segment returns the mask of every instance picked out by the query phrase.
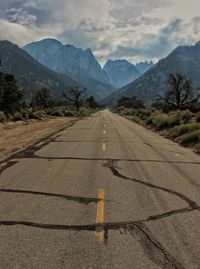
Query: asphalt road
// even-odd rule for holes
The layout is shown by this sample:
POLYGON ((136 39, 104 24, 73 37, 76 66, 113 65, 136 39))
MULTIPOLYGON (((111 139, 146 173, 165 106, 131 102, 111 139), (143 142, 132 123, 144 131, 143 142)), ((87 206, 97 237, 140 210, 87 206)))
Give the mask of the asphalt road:
POLYGON ((103 111, 83 120, 78 121, 74 125, 48 137, 44 141, 39 141, 25 150, 17 153, 0 166, 0 268, 4 269, 27 268, 47 269, 74 268, 121 268, 125 269, 132 268, 161 268, 165 269, 172 268, 200 268, 200 157, 168 140, 130 121, 108 111, 103 111))

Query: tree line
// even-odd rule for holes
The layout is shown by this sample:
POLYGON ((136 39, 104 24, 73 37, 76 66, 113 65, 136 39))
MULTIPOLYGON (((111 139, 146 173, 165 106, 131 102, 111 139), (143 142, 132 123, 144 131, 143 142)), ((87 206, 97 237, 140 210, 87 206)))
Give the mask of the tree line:
POLYGON ((93 96, 87 97, 87 89, 80 89, 76 87, 68 89, 67 93, 63 92, 62 96, 59 98, 54 97, 51 92, 51 90, 47 88, 43 88, 37 91, 32 95, 31 100, 26 100, 24 91, 18 88, 17 81, 14 75, 4 73, 0 72, 0 110, 8 117, 15 114, 15 113, 20 111, 25 108, 32 108, 33 110, 48 109, 55 107, 68 106, 73 106, 76 111, 79 112, 81 107, 92 108, 90 109, 95 109, 99 108, 99 105, 93 96))
MULTIPOLYGON (((151 106, 162 110, 168 112, 174 110, 182 110, 189 109, 195 112, 200 111, 200 104, 199 102, 200 94, 195 95, 195 89, 193 85, 193 82, 182 73, 177 73, 173 74, 171 73, 168 77, 167 82, 168 88, 164 95, 158 95, 154 98, 156 98, 156 102, 151 105, 151 106)), ((121 106, 127 108, 133 108, 137 109, 145 107, 144 103, 136 97, 123 97, 118 100, 117 106, 119 107, 121 106)))
MULTIPOLYGON (((87 90, 76 87, 70 87, 67 92, 63 92, 62 96, 59 98, 54 97, 49 88, 42 88, 33 94, 29 102, 26 100, 24 91, 18 88, 17 81, 13 75, 7 74, 0 72, 0 111, 3 111, 7 116, 12 115, 23 108, 30 107, 34 110, 47 109, 55 107, 67 106, 73 106, 76 111, 79 112, 81 107, 96 109, 100 107, 99 105, 93 96, 87 97, 87 90)), ((200 95, 197 93, 195 97, 195 90, 192 81, 183 74, 181 73, 177 73, 173 74, 169 74, 167 81, 168 83, 168 88, 163 96, 156 96, 156 102, 151 105, 166 112, 173 110, 180 110, 189 109, 195 112, 200 110, 200 105, 199 101, 200 95)), ((145 108, 145 104, 136 97, 123 97, 118 100, 117 107, 133 108, 137 109, 141 108, 145 108)))

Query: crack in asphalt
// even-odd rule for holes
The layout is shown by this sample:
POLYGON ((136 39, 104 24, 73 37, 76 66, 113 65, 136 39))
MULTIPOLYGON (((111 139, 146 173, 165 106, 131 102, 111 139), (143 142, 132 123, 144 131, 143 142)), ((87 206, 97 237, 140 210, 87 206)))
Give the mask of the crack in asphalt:
POLYGON ((153 262, 165 269, 169 269, 174 268, 179 269, 183 269, 185 268, 182 263, 181 263, 165 249, 159 241, 152 235, 150 231, 146 225, 142 224, 139 225, 135 224, 135 225, 130 227, 129 230, 132 236, 138 235, 139 237, 138 241, 142 247, 144 251, 153 262))
MULTIPOLYGON (((156 147, 165 151, 174 153, 178 154, 182 154, 182 155, 186 153, 182 152, 171 150, 166 149, 162 147, 156 146, 156 147)), ((145 142, 141 142, 151 148, 155 147, 151 144, 146 142, 145 142)))
POLYGON ((132 225, 139 225, 142 223, 146 223, 159 220, 173 216, 179 214, 189 213, 195 210, 200 210, 200 208, 195 208, 188 207, 180 209, 179 209, 152 216, 146 217, 148 218, 138 220, 130 221, 117 222, 105 223, 96 223, 85 225, 70 225, 52 224, 38 223, 27 221, 17 221, 19 220, 13 221, 8 220, 10 221, 3 220, 5 221, 0 221, 0 226, 11 226, 20 225, 33 227, 38 228, 47 229, 60 230, 85 231, 94 231, 98 228, 98 231, 106 231, 107 237, 108 239, 108 231, 111 230, 116 230, 123 229, 128 230, 129 226, 132 225))
POLYGON ((187 203, 188 203, 190 207, 195 209, 199 207, 196 202, 192 200, 183 194, 177 191, 156 185, 155 185, 151 183, 146 182, 136 178, 131 178, 121 174, 117 169, 116 166, 116 161, 114 161, 112 160, 105 164, 104 165, 104 166, 109 168, 113 175, 119 178, 126 179, 124 180, 132 181, 150 188, 157 189, 161 191, 169 193, 173 195, 175 195, 183 200, 187 203))
MULTIPOLYGON (((77 202, 89 205, 91 203, 97 203, 102 200, 101 199, 95 198, 83 197, 75 196, 71 196, 62 194, 52 193, 43 192, 33 191, 24 190, 8 189, 0 189, 0 192, 5 193, 15 193, 28 194, 42 196, 54 197, 64 199, 70 201, 71 201, 77 202)), ((107 201, 109 201, 108 199, 107 201)))
MULTIPOLYGON (((66 157, 48 157, 35 155, 35 152, 41 149, 42 148, 31 146, 33 147, 30 147, 25 150, 19 152, 12 156, 12 159, 23 159, 27 158, 36 159, 57 160, 71 160, 90 161, 115 161, 134 162, 144 162, 157 163, 180 164, 190 164, 199 165, 200 163, 200 162, 189 161, 176 161, 149 159, 140 159, 120 158, 115 158, 117 159, 109 158, 99 158, 79 157, 74 157, 70 156, 66 157)), ((45 144, 41 145, 43 146, 47 145, 45 144)), ((1 161, 0 163, 1 165, 1 161)))
POLYGON ((153 262, 159 266, 164 269, 173 269, 171 268, 180 269, 184 269, 184 266, 171 255, 151 233, 145 225, 145 223, 158 220, 179 214, 187 213, 191 212, 196 209, 189 207, 187 208, 178 209, 170 212, 166 212, 162 214, 149 217, 143 220, 129 221, 125 222, 111 223, 96 224, 82 225, 65 225, 51 224, 37 223, 25 221, 0 221, 0 226, 12 226, 21 225, 33 228, 48 229, 52 230, 73 231, 104 231, 104 244, 107 244, 109 237, 109 230, 118 230, 122 234, 121 228, 125 233, 129 232, 133 236, 137 235, 140 237, 137 240, 143 249, 146 254, 153 262))
POLYGON ((3 162, 1 166, 0 167, 0 175, 2 173, 7 169, 13 166, 19 162, 17 161, 10 161, 6 162, 3 162))
POLYGON ((74 124, 77 122, 77 119, 74 120, 71 120, 71 122, 67 123, 67 126, 63 127, 58 130, 53 132, 47 136, 38 140, 34 143, 28 146, 24 149, 17 152, 11 155, 5 159, 1 161, 0 162, 0 174, 6 170, 8 168, 18 163, 18 161, 13 161, 13 159, 17 159, 22 157, 17 157, 22 155, 26 156, 27 153, 28 158, 34 157, 36 151, 40 150, 43 147, 47 145, 51 142, 60 137, 60 133, 70 127, 75 125, 74 124))
MULTIPOLYGON (((119 159, 107 158, 95 158, 75 157, 44 157, 35 155, 36 150, 37 151, 41 149, 40 148, 34 146, 30 147, 29 147, 25 150, 19 152, 14 155, 8 159, 4 160, 5 161, 0 162, 0 175, 9 168, 10 168, 15 165, 19 162, 19 159, 42 159, 50 161, 55 160, 69 160, 88 161, 106 161, 125 162, 138 162, 157 163, 164 163, 171 164, 169 163, 186 164, 191 164, 196 165, 200 164, 200 162, 194 162, 174 161, 169 161, 155 160, 135 159, 125 159, 117 158, 119 159), (11 159, 15 159, 15 161, 11 161, 11 159)), ((52 142, 51 140, 47 143, 52 142)), ((41 146, 45 146, 44 144, 41 146)))

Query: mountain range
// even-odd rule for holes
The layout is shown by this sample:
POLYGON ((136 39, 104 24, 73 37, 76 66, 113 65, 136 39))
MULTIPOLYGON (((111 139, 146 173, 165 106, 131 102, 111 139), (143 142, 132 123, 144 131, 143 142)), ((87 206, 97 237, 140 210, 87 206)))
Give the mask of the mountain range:
POLYGON ((102 98, 113 93, 116 89, 126 85, 134 80, 140 76, 149 68, 154 64, 151 61, 150 63, 146 62, 137 64, 137 67, 125 60, 117 60, 115 61, 109 60, 105 65, 103 69, 94 56, 91 50, 89 49, 84 50, 68 44, 64 45, 60 42, 54 39, 45 39, 40 41, 39 41, 28 44, 23 49, 27 52, 40 63, 57 72, 69 76, 83 85, 87 88, 94 88, 102 98))
MULTIPOLYGON (((77 86, 81 88, 87 88, 87 94, 92 95, 99 101, 101 101, 112 94, 119 88, 138 78, 141 74, 138 70, 136 66, 124 60, 113 61, 109 60, 103 69, 96 59, 90 49, 83 50, 72 45, 64 45, 60 42, 54 39, 45 39, 43 40, 31 43, 22 48, 8 41, 0 41, 0 58, 3 64, 0 71, 15 75, 20 87, 25 90, 27 98, 30 98, 33 93, 42 87, 46 87, 50 88, 55 96, 61 96, 63 91, 67 91, 71 85, 71 87, 77 86)), ((151 64, 147 63, 142 63, 145 67, 143 68, 149 68, 151 64)))
POLYGON ((182 72, 189 78, 193 81, 194 87, 196 88, 200 87, 200 41, 193 46, 182 46, 178 47, 173 51, 165 58, 160 60, 160 61, 141 76, 134 81, 118 90, 109 97, 105 99, 105 103, 111 104, 115 104, 120 97, 125 96, 130 97, 135 96, 142 100, 146 103, 149 104, 156 101, 156 96, 164 94, 168 88, 167 82, 167 78, 170 73, 182 72))
MULTIPOLYGON (((1 72, 15 75, 18 82, 19 87, 23 89, 26 93, 27 99, 30 99, 31 95, 35 92, 43 87, 47 87, 51 89, 54 96, 61 96, 63 92, 68 90, 70 86, 73 87, 77 86, 84 87, 75 81, 71 78, 55 72, 49 69, 43 65, 39 63, 30 55, 22 49, 12 43, 8 41, 0 41, 0 57, 2 65, 0 68, 1 72)), ((95 94, 90 90, 88 90, 88 94, 95 94)))
POLYGON ((89 76, 94 79, 105 83, 109 84, 109 80, 106 73, 102 69, 100 65, 95 58, 91 50, 89 49, 84 50, 80 48, 76 48, 75 46, 71 45, 64 45, 60 42, 54 39, 45 39, 40 41, 34 42, 27 45, 23 49, 26 51, 34 58, 39 62, 53 70, 59 73, 68 74, 75 79, 79 79, 80 74, 84 73, 82 74, 89 76))
POLYGON ((163 95, 167 89, 167 77, 169 73, 182 72, 193 81, 195 87, 200 87, 200 41, 192 46, 182 46, 178 47, 165 58, 160 60, 155 66, 152 62, 141 62, 135 65, 125 60, 108 60, 103 69, 92 53, 90 49, 83 50, 70 45, 65 45, 54 39, 46 39, 41 41, 29 44, 23 48, 20 48, 16 45, 8 41, 0 41, 0 59, 2 62, 2 67, 0 67, 0 71, 15 75, 18 82, 19 86, 25 90, 28 98, 36 91, 42 87, 46 87, 50 88, 55 96, 61 96, 63 91, 68 91, 70 87, 77 86, 81 88, 87 88, 88 95, 93 95, 97 100, 107 104, 115 104, 120 97, 125 96, 131 97, 135 96, 142 100, 148 104, 155 102, 157 95, 163 95))
POLYGON ((114 86, 110 84, 109 79, 105 71, 101 67, 95 58, 90 49, 82 50, 84 49, 77 48, 72 45, 64 45, 60 42, 54 39, 45 39, 40 41, 31 43, 22 48, 28 53, 36 60, 40 63, 46 66, 52 70, 56 72, 70 77, 78 82, 88 89, 92 89, 96 94, 94 95, 98 96, 98 100, 105 98, 107 96, 116 90, 114 86))

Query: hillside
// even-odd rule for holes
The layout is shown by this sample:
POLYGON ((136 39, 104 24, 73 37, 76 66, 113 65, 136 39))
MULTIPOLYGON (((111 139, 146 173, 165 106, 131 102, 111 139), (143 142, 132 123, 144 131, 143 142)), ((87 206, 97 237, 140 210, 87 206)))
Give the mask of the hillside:
POLYGON ((100 98, 104 98, 109 95, 116 90, 115 87, 111 86, 109 79, 106 73, 95 58, 90 49, 83 50, 72 45, 64 45, 58 41, 54 39, 45 39, 40 41, 31 43, 22 48, 31 55, 35 59, 42 64, 54 71, 71 77, 86 87, 86 88, 93 89, 100 98))
POLYGON ((135 66, 135 65, 132 64, 125 60, 119 60, 111 61, 113 60, 108 60, 104 67, 104 70, 107 74, 108 75, 111 82, 116 88, 119 88, 128 84, 138 78, 141 74, 135 66))
POLYGON ((129 96, 127 97, 135 96, 149 104, 156 101, 156 95, 163 95, 167 89, 167 77, 169 73, 183 72, 187 76, 193 81, 195 87, 200 86, 200 42, 199 42, 193 46, 185 46, 177 47, 169 56, 164 59, 160 60, 156 65, 151 68, 139 78, 133 82, 126 86, 120 89, 116 92, 107 98, 106 97, 105 103, 113 104, 116 103, 119 98, 123 96, 129 96))
MULTIPOLYGON (((1 72, 9 73, 15 75, 16 78, 20 87, 25 90, 27 99, 29 99, 33 93, 43 87, 47 87, 51 89, 53 94, 56 96, 61 96, 63 91, 67 91, 70 86, 78 86, 83 87, 79 83, 67 76, 62 75, 55 72, 51 70, 39 63, 34 59, 26 52, 22 49, 12 43, 8 41, 0 41, 0 58, 2 62, 2 67, 0 67, 1 72)), ((93 95, 97 98, 100 99, 99 95, 89 89, 88 92, 89 95, 93 95)))

